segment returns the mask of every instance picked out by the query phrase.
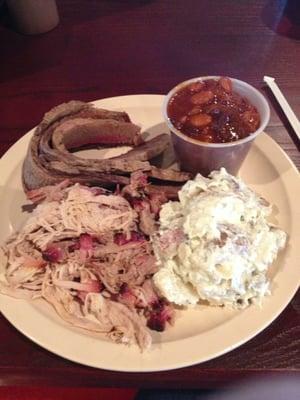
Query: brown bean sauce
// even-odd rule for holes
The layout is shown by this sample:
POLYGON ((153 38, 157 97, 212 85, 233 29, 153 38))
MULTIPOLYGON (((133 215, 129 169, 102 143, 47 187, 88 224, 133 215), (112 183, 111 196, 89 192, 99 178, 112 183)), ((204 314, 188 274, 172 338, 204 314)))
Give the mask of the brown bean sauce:
POLYGON ((217 143, 232 142, 246 137, 257 130, 260 124, 260 117, 258 112, 254 106, 247 100, 232 90, 232 83, 230 79, 222 76, 219 80, 210 79, 205 81, 200 80, 192 83, 181 89, 172 96, 167 107, 167 113, 170 120, 176 128, 186 135, 194 139, 205 142, 217 143))

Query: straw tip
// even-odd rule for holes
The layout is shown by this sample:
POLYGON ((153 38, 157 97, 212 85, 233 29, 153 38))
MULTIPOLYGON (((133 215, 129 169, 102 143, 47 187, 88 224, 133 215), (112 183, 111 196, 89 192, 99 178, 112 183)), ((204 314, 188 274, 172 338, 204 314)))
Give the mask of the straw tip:
POLYGON ((267 76, 264 76, 263 81, 267 83, 270 82, 274 82, 275 80, 275 78, 267 76))

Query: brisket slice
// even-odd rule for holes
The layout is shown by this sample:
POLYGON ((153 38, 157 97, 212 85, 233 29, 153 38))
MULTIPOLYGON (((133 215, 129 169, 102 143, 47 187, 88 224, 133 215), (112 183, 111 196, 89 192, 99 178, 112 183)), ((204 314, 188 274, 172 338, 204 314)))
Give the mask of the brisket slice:
POLYGON ((178 193, 181 188, 181 186, 177 185, 160 185, 150 184, 147 189, 149 194, 164 194, 168 200, 178 200, 178 193))
POLYGON ((37 132, 42 131, 49 126, 65 117, 69 117, 76 116, 84 118, 107 119, 112 119, 121 121, 126 122, 130 122, 130 119, 127 113, 123 112, 112 111, 96 108, 94 108, 91 104, 79 101, 74 100, 67 103, 63 103, 53 108, 45 114, 40 124, 37 132))
POLYGON ((93 144, 102 145, 122 145, 135 146, 143 142, 142 136, 140 134, 140 127, 130 122, 125 122, 112 119, 100 119, 84 118, 74 118, 61 123, 54 131, 52 135, 52 146, 56 149, 74 149, 93 144))
POLYGON ((164 181, 177 182, 185 182, 191 178, 191 174, 190 173, 178 171, 170 168, 163 169, 152 166, 151 165, 151 170, 147 173, 149 177, 164 181))
MULTIPOLYGON (((35 135, 32 140, 30 146, 34 155, 36 163, 42 163, 46 169, 48 163, 56 162, 65 163, 70 166, 70 171, 77 167, 80 171, 85 170, 89 172, 117 173, 120 174, 129 173, 138 170, 147 171, 151 169, 150 163, 132 159, 108 159, 104 160, 94 159, 85 159, 77 156, 70 152, 61 145, 59 149, 51 147, 53 134, 56 131, 55 126, 46 129, 43 135, 35 135), (39 147, 36 150, 35 146, 39 147)), ((59 173, 59 164, 55 164, 58 168, 59 173)), ((67 167, 63 167, 65 171, 67 167)))
POLYGON ((44 167, 41 162, 36 162, 35 152, 29 147, 26 157, 23 164, 22 179, 25 192, 45 186, 52 185, 59 183, 66 179, 70 179, 71 183, 78 183, 86 185, 97 185, 110 188, 115 185, 124 185, 129 184, 129 178, 124 176, 104 173, 99 173, 96 175, 75 175, 68 173, 59 173, 52 169, 44 167))
MULTIPOLYGON (((31 140, 23 166, 23 184, 26 191, 39 188, 43 186, 56 184, 68 178, 73 183, 77 182, 87 185, 98 185, 113 189, 117 184, 123 186, 129 184, 129 175, 135 171, 144 171, 154 182, 161 183, 165 181, 182 183, 189 179, 189 174, 169 169, 160 169, 152 166, 147 160, 151 159, 162 153, 169 146, 169 138, 167 134, 160 135, 147 142, 143 142, 139 127, 131 122, 129 116, 124 112, 118 112, 95 108, 90 104, 78 101, 73 101, 59 105, 46 113, 42 121, 37 127, 31 140), (69 150, 91 144, 102 145, 129 145, 135 147, 126 154, 106 160, 92 159, 84 159, 72 154, 69 150)), ((176 198, 180 186, 174 186, 156 185, 150 185, 152 191, 165 192, 168 198, 176 198)))
POLYGON ((131 159, 143 161, 150 160, 155 157, 163 153, 170 144, 170 136, 165 133, 157 136, 145 142, 139 146, 131 150, 126 153, 116 157, 111 158, 113 159, 131 159))

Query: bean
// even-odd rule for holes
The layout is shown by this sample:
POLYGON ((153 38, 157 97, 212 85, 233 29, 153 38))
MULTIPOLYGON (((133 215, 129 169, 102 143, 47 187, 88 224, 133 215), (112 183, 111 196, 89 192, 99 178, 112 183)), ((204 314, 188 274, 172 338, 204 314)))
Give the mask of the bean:
POLYGON ((199 91, 202 89, 203 89, 204 85, 205 85, 204 82, 198 81, 199 82, 195 82, 189 85, 189 89, 192 91, 198 92, 199 91))
POLYGON ((200 128, 208 125, 212 122, 212 118, 210 115, 206 114, 195 114, 191 116, 190 115, 189 122, 194 126, 200 128))
POLYGON ((205 104, 212 100, 214 97, 214 95, 212 91, 208 90, 209 91, 201 91, 191 96, 191 102, 198 105, 205 104))
POLYGON ((201 111, 201 107, 197 106, 193 108, 191 109, 193 110, 189 111, 188 115, 190 116, 201 113, 202 109, 201 111))
POLYGON ((219 80, 219 82, 222 87, 226 92, 231 93, 232 91, 232 83, 230 79, 226 77, 221 77, 219 80))

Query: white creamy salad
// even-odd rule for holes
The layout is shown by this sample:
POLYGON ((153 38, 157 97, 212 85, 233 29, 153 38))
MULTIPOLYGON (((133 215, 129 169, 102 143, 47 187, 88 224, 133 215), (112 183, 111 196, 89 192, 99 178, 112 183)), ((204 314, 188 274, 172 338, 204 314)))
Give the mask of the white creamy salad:
POLYGON ((277 256, 279 250, 285 246, 286 233, 266 220, 273 208, 263 199, 249 188, 241 180, 230 175, 223 168, 219 171, 214 171, 208 179, 198 174, 194 180, 187 182, 179 193, 179 202, 169 202, 163 205, 160 214, 160 228, 153 240, 155 252, 160 269, 154 276, 154 283, 160 291, 169 301, 179 305, 194 305, 200 300, 205 300, 214 305, 229 305, 233 307, 245 307, 253 301, 259 302, 265 295, 269 294, 269 282, 266 275, 269 267, 277 256))

